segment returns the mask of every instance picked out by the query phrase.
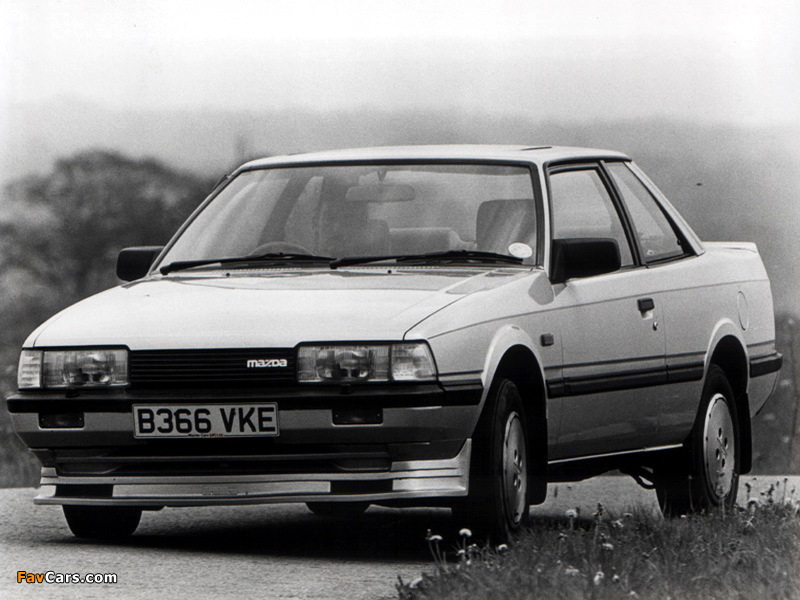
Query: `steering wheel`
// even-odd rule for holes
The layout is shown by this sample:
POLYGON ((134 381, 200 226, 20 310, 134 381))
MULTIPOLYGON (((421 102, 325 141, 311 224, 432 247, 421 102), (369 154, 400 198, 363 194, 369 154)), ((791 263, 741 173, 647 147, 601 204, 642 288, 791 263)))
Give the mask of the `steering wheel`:
POLYGON ((285 252, 285 253, 308 254, 312 254, 308 249, 298 244, 286 241, 273 241, 262 244, 258 246, 249 253, 253 256, 259 256, 264 254, 285 252))

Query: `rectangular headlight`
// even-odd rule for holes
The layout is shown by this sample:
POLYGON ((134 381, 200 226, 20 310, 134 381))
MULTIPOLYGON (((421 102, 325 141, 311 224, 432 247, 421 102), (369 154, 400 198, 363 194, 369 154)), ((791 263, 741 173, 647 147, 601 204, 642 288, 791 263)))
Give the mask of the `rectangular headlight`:
POLYGON ((413 343, 340 345, 313 345, 301 346, 298 351, 298 381, 305 382, 349 383, 354 382, 425 381, 436 380, 436 370, 430 350, 424 342, 413 343))
POLYGON ((128 351, 124 349, 87 349, 85 350, 47 350, 43 352, 41 383, 43 388, 96 388, 128 385, 128 351))

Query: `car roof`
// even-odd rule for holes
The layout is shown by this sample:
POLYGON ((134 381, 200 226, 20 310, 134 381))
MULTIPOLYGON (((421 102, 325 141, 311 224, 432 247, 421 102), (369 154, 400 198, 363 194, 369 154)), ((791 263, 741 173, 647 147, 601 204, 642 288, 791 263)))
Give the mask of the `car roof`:
POLYGON ((272 157, 259 159, 247 163, 240 168, 247 169, 272 166, 327 162, 424 160, 428 159, 445 160, 462 160, 519 161, 543 164, 555 161, 594 160, 602 159, 631 160, 628 156, 620 152, 598 149, 562 146, 502 145, 419 145, 417 146, 394 146, 342 149, 272 157))

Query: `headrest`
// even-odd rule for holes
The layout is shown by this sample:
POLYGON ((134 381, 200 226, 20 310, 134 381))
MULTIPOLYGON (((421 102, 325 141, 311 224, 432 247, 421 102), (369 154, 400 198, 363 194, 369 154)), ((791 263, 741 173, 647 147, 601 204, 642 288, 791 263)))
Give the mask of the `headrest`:
POLYGON ((419 228, 391 228, 392 253, 407 254, 439 252, 464 248, 464 243, 458 235, 451 228, 437 227, 423 227, 419 228))
POLYGON ((527 243, 533 234, 533 217, 534 201, 530 199, 500 199, 483 202, 478 209, 476 223, 476 237, 477 249, 487 251, 503 253, 508 253, 508 246, 514 242, 522 242, 527 243))

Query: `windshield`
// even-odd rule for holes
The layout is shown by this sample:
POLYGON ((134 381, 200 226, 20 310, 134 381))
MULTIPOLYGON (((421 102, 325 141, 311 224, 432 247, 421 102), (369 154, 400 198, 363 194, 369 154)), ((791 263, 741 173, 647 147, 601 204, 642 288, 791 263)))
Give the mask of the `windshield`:
POLYGON ((263 169, 241 172, 200 212, 172 245, 160 264, 167 265, 174 262, 286 253, 305 254, 336 258, 432 253, 459 250, 475 250, 509 255, 511 244, 517 254, 522 243, 535 250, 536 221, 530 170, 523 166, 416 164, 412 165, 324 166, 263 169))

